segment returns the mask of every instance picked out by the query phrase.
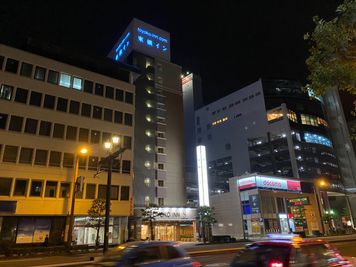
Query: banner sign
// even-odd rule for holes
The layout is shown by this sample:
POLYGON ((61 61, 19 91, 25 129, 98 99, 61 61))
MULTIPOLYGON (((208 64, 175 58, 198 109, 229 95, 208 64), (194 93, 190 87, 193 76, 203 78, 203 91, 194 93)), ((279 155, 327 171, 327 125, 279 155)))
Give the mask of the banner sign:
POLYGON ((263 188, 275 190, 288 191, 293 191, 300 192, 301 190, 301 186, 300 181, 281 178, 277 178, 266 176, 253 176, 249 177, 240 179, 237 180, 240 190, 248 189, 253 188, 263 188))

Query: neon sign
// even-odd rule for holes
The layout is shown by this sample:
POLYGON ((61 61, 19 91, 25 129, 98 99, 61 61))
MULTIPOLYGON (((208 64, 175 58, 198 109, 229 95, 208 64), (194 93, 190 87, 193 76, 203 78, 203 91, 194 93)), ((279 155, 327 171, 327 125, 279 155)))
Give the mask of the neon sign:
POLYGON ((167 38, 162 37, 149 31, 143 29, 139 27, 138 26, 137 31, 139 34, 137 37, 138 42, 141 44, 157 49, 161 51, 166 52, 168 51, 168 42, 167 38))
POLYGON ((131 33, 129 31, 119 44, 115 50, 115 59, 117 62, 120 58, 126 51, 130 44, 130 41, 128 39, 131 33))

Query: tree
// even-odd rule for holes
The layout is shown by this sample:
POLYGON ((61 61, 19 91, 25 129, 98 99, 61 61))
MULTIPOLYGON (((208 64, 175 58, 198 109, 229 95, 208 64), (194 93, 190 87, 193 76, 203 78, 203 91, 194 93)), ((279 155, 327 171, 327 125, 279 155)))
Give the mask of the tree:
POLYGON ((154 225, 157 218, 161 217, 166 216, 166 214, 160 211, 157 205, 155 204, 150 203, 147 208, 141 209, 141 218, 143 222, 148 222, 150 231, 150 234, 151 240, 155 240, 155 236, 154 225))
POLYGON ((356 93, 356 4, 356 0, 346 0, 336 9, 337 17, 327 21, 316 16, 312 19, 315 23, 315 28, 312 33, 308 33, 303 37, 311 42, 310 54, 306 61, 310 74, 307 79, 311 82, 310 86, 316 95, 323 95, 328 89, 334 89, 343 90, 355 95, 356 93))
POLYGON ((204 244, 205 242, 210 241, 211 235, 211 228, 212 224, 218 222, 215 218, 215 211, 214 207, 204 206, 202 206, 197 209, 197 221, 199 222, 200 228, 200 232, 203 239, 204 244))
POLYGON ((99 238, 99 234, 100 228, 103 224, 105 219, 104 217, 105 213, 105 207, 106 203, 105 199, 94 199, 90 208, 88 211, 88 214, 90 218, 88 227, 92 227, 96 229, 96 241, 95 243, 96 249, 99 245, 100 240, 99 238))

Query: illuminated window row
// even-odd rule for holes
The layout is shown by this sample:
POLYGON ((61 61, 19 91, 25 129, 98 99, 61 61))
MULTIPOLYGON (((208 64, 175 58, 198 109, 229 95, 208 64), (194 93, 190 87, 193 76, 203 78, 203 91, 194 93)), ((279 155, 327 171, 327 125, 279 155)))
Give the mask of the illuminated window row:
POLYGON ((283 118, 283 113, 281 108, 277 108, 279 109, 272 110, 267 112, 267 118, 268 122, 275 121, 273 120, 278 120, 283 118))
POLYGON ((301 114, 301 120, 302 124, 306 125, 319 126, 321 125, 326 127, 328 126, 327 122, 323 119, 319 117, 311 115, 303 114, 301 114))
POLYGON ((225 117, 216 121, 212 122, 213 127, 214 126, 223 122, 227 121, 228 119, 228 117, 225 117))
POLYGON ((317 134, 309 133, 305 132, 307 133, 304 133, 304 140, 308 143, 312 143, 324 145, 330 147, 332 147, 332 143, 331 143, 330 139, 327 138, 323 136, 317 134))
POLYGON ((287 115, 288 119, 296 123, 298 123, 298 121, 297 116, 295 112, 291 110, 288 110, 288 114, 287 115))

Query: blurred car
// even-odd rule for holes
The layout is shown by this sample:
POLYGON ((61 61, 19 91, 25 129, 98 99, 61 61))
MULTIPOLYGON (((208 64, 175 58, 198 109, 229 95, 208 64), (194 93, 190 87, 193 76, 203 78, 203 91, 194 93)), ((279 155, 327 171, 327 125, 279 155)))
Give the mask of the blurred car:
POLYGON ((241 250, 231 263, 230 267, 252 267, 256 266, 261 267, 303 267, 326 266, 341 266, 345 267, 352 266, 347 260, 343 258, 335 248, 325 241, 321 240, 304 240, 296 235, 281 235, 275 234, 269 236, 268 240, 255 242, 247 246, 246 249, 241 250))
POLYGON ((90 266, 104 266, 127 267, 168 267, 201 267, 200 263, 194 260, 175 242, 153 241, 139 241, 135 242, 131 242, 120 245, 106 254, 95 262, 90 266))

